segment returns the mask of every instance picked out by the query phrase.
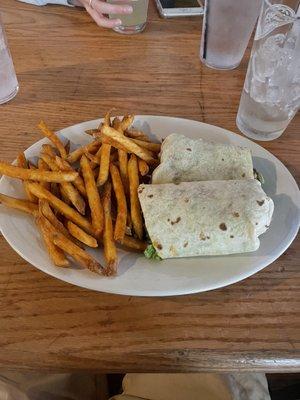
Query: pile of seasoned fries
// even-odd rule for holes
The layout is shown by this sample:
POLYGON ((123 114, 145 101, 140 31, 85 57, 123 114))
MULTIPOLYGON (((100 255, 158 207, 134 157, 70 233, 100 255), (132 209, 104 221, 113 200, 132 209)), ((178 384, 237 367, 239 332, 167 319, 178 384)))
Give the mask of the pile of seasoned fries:
POLYGON ((144 251, 147 245, 145 241, 145 229, 138 197, 138 184, 149 182, 153 168, 158 165, 158 154, 162 145, 153 143, 144 132, 131 128, 134 120, 134 115, 126 115, 121 119, 111 117, 111 110, 105 116, 103 123, 96 129, 85 131, 94 139, 88 144, 70 152, 70 141, 65 146, 60 138, 47 128, 43 121, 38 126, 43 135, 52 143, 43 145, 36 165, 26 159, 24 153, 19 154, 16 166, 0 162, 0 174, 22 179, 27 199, 17 199, 0 193, 0 203, 33 215, 52 262, 58 267, 70 267, 70 257, 80 265, 96 273, 109 276, 117 273, 118 260, 116 244, 133 251, 144 251), (85 246, 95 248, 102 245, 106 263, 104 267, 85 250, 85 246))

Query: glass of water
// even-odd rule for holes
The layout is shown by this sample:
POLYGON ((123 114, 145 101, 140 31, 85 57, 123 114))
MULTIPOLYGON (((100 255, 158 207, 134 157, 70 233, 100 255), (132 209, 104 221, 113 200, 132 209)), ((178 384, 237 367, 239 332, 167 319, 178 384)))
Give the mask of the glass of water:
MULTIPOLYGON (((130 14, 110 14, 109 17, 113 19, 119 19, 122 21, 122 25, 113 28, 116 32, 124 34, 133 34, 142 32, 145 28, 147 20, 148 6, 149 0, 127 0, 126 5, 131 5, 134 11, 130 14)), ((107 0, 108 3, 115 4, 119 4, 124 5, 124 1, 114 0, 107 0)))
POLYGON ((201 40, 200 54, 200 58, 203 63, 209 67, 219 69, 234 69, 239 65, 242 59, 259 14, 261 4, 261 0, 206 0, 201 40))
POLYGON ((0 16, 0 104, 4 103, 14 98, 17 93, 19 88, 17 79, 11 55, 8 46, 3 24, 0 16))
POLYGON ((237 116, 237 125, 240 131, 252 139, 265 141, 276 139, 282 134, 300 107, 300 0, 277 0, 264 0, 262 6, 248 68, 237 116))

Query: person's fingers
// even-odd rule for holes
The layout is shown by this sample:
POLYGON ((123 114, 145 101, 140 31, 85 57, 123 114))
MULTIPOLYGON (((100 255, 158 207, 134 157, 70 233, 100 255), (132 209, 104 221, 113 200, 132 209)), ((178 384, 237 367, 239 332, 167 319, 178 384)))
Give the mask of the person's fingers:
POLYGON ((97 13, 106 14, 130 14, 134 11, 133 10, 132 6, 127 4, 122 5, 112 4, 97 0, 93 0, 93 8, 99 12, 97 13))
POLYGON ((122 24, 121 20, 117 19, 109 19, 100 14, 94 9, 88 6, 86 6, 86 10, 89 14, 99 26, 107 28, 113 28, 122 24))

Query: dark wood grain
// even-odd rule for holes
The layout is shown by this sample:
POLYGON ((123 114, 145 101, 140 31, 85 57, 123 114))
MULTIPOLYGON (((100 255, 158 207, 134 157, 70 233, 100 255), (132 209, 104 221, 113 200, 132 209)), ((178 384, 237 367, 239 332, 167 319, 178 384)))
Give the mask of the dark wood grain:
MULTIPOLYGON (((188 296, 165 298, 138 298, 97 293, 72 286, 45 275, 21 259, 1 237, 0 245, 0 368, 62 371, 83 370, 111 372, 138 371, 225 371, 238 370, 295 371, 300 369, 299 278, 299 243, 295 242, 277 261, 262 271, 244 281, 220 290, 188 296)), ((98 28, 83 11, 56 6, 36 7, 10 0, 1 0, 0 9, 4 21, 20 84, 20 92, 14 100, 0 107, 0 158, 9 161, 14 159, 17 152, 24 149, 40 138, 36 126, 40 119, 45 119, 54 130, 101 116, 109 107, 116 106, 121 111, 132 111, 138 114, 158 114, 189 118, 221 126, 238 133, 235 123, 236 114, 248 60, 249 51, 238 69, 226 73, 209 69, 200 63, 198 56, 201 22, 201 18, 161 20, 151 3, 148 27, 143 34, 135 36, 123 36, 98 28)), ((299 114, 279 140, 261 144, 279 158, 295 176, 299 176, 299 114)))

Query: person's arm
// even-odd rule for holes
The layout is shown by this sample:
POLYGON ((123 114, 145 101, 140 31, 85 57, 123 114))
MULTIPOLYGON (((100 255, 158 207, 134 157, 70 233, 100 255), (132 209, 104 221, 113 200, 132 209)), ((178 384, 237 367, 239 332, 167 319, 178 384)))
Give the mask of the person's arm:
POLYGON ((85 8, 90 15, 99 26, 109 28, 113 28, 121 24, 121 20, 117 19, 109 19, 106 14, 131 14, 133 10, 132 6, 128 5, 129 0, 118 0, 124 2, 124 5, 110 4, 105 1, 99 0, 20 0, 20 1, 41 6, 49 4, 57 4, 69 6, 76 6, 85 8))

